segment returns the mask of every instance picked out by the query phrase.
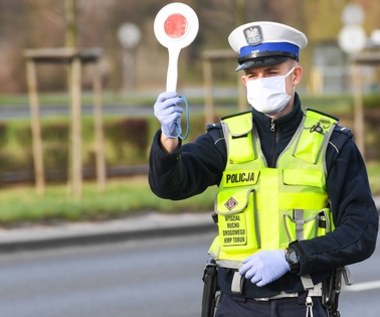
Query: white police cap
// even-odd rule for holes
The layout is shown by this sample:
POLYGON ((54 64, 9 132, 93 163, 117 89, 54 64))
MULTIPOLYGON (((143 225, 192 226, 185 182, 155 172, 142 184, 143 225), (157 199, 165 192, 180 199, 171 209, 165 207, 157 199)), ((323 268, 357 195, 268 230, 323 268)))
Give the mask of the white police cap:
POLYGON ((299 53, 307 44, 307 39, 305 34, 287 25, 275 22, 265 21, 246 23, 238 27, 232 31, 228 38, 229 44, 234 51, 239 54, 238 62, 239 64, 236 71, 253 67, 279 64, 290 58, 299 61, 299 53))

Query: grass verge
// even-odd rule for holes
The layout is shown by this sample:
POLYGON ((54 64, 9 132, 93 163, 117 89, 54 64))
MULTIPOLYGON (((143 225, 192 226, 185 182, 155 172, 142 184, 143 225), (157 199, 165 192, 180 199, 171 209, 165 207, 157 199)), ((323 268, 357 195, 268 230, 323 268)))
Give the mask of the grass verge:
POLYGON ((100 193, 95 183, 87 182, 83 184, 83 194, 81 200, 72 199, 67 185, 50 185, 43 196, 36 193, 33 187, 27 186, 20 186, 7 188, 0 190, 0 225, 5 226, 22 225, 30 223, 54 223, 62 221, 98 221, 123 217, 139 212, 139 213, 151 211, 167 213, 184 212, 182 211, 201 212, 211 210, 216 188, 211 188, 196 198, 192 198, 179 201, 172 201, 157 198, 150 190, 146 177, 134 177, 123 179, 109 180, 106 189, 100 193))

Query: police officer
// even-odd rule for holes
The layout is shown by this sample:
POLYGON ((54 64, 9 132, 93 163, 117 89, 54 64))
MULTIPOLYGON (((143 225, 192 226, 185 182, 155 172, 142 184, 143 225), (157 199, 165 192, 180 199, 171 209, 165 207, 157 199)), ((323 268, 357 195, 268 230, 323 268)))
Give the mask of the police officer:
POLYGON ((174 92, 166 92, 159 95, 154 107, 155 115, 162 125, 151 145, 149 180, 152 191, 159 197, 177 200, 200 194, 209 186, 219 185, 214 211, 217 215, 218 235, 210 247, 210 253, 218 265, 218 282, 222 294, 215 316, 243 317, 264 316, 327 316, 338 313, 328 305, 331 289, 326 287, 337 269, 366 259, 374 252, 378 227, 378 216, 369 186, 365 164, 353 141, 351 131, 339 125, 337 118, 312 110, 302 110, 299 95, 294 91, 302 78, 303 70, 299 63, 299 53, 307 44, 307 38, 302 32, 283 24, 264 21, 245 24, 235 29, 228 38, 230 46, 239 56, 237 70, 243 72, 241 79, 247 91, 247 101, 252 107, 251 111, 222 118, 221 123, 208 126, 207 132, 191 143, 183 144, 179 136, 181 132, 181 98, 174 92))

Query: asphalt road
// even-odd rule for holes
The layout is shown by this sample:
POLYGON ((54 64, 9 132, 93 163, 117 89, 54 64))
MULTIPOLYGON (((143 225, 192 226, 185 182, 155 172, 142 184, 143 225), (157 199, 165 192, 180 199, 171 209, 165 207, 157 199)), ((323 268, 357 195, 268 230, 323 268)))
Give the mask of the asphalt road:
POLYGON ((0 255, 0 317, 105 317, 184 317, 199 316, 200 312, 202 283, 201 278, 204 264, 207 258, 207 248, 212 235, 208 234, 188 235, 167 238, 106 244, 82 247, 78 246, 46 250, 27 251, 0 255))
MULTIPOLYGON (((202 285, 201 277, 208 247, 213 235, 208 233, 178 236, 88 246, 77 246, 45 250, 40 250, 0 254, 0 317, 6 317, 101 317, 196 317, 200 315, 200 309, 202 285)), ((343 292, 340 306, 343 317, 379 317, 380 274, 378 269, 380 261, 380 245, 372 258, 351 268, 355 284, 343 292)))
POLYGON ((378 235, 377 248, 372 257, 363 262, 353 265, 349 267, 354 283, 353 285, 344 287, 342 292, 340 302, 341 300, 340 310, 342 314, 342 317, 380 317, 380 272, 379 268, 380 264, 380 239, 378 235))

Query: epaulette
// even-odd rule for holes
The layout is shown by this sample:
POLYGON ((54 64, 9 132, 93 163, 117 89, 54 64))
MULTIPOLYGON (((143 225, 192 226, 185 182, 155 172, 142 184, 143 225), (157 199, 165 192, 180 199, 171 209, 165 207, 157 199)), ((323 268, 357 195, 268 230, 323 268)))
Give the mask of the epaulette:
POLYGON ((212 124, 207 124, 206 129, 208 131, 215 129, 222 129, 222 127, 220 123, 216 124, 217 123, 210 123, 212 124))
POLYGON ((216 144, 220 142, 218 141, 224 140, 223 129, 222 131, 222 126, 220 123, 216 124, 217 123, 211 123, 213 124, 208 124, 206 127, 208 135, 213 139, 215 145, 216 144))
POLYGON ((337 153, 341 152, 340 151, 344 145, 348 140, 352 139, 353 135, 352 131, 348 128, 341 126, 337 125, 334 129, 330 139, 329 144, 332 145, 336 152, 337 153))
POLYGON ((352 130, 348 128, 343 126, 338 125, 334 128, 334 132, 342 133, 343 134, 350 138, 354 137, 353 136, 352 130))

